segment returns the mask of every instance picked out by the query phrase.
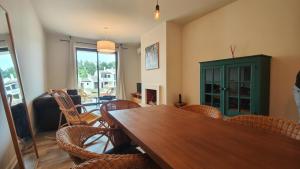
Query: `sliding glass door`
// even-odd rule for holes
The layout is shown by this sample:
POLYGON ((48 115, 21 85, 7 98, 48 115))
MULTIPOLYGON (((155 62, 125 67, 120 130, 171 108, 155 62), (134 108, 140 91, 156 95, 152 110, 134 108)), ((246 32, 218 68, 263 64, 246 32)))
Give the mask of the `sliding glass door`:
POLYGON ((98 61, 99 67, 98 65, 99 73, 99 81, 100 83, 99 88, 99 92, 100 100, 111 100, 115 98, 116 94, 116 62, 116 54, 99 54, 99 63, 98 61))
POLYGON ((107 54, 97 53, 97 51, 93 49, 89 49, 77 48, 76 51, 77 73, 78 85, 79 92, 82 98, 82 103, 98 103, 105 100, 111 100, 115 98, 116 92, 116 66, 117 61, 115 53, 111 54, 107 54))

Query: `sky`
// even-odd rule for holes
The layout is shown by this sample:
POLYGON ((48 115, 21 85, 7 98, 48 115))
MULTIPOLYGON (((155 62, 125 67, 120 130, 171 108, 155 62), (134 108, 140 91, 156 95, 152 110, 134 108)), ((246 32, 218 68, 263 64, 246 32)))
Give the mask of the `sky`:
MULTIPOLYGON (((96 63, 97 61, 97 52, 83 51, 77 51, 77 58, 79 62, 79 60, 86 61, 91 61, 96 63)), ((100 62, 115 62, 115 54, 100 54, 99 52, 99 56, 100 62)))
POLYGON ((6 52, 0 52, 0 67, 2 70, 6 70, 8 68, 13 67, 13 63, 9 52, 8 51, 6 52))

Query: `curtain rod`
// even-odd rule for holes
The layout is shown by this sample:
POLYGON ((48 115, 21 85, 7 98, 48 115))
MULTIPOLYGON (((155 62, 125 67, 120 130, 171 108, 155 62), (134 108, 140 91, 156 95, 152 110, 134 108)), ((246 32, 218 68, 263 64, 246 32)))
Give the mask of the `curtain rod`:
MULTIPOLYGON (((93 45, 97 45, 93 43, 83 42, 78 41, 80 42, 76 42, 74 43, 82 44, 93 45)), ((66 42, 70 42, 70 40, 59 39, 61 40, 59 41, 66 42)))
MULTIPOLYGON (((74 42, 78 44, 92 45, 96 46, 98 44, 93 43, 83 42, 77 41, 79 42, 74 42)), ((123 49, 127 49, 126 46, 125 48, 123 44, 118 44, 116 43, 117 48, 119 46, 123 48, 123 49)), ((60 41, 65 42, 70 42, 70 40, 62 39, 60 39, 60 41)))

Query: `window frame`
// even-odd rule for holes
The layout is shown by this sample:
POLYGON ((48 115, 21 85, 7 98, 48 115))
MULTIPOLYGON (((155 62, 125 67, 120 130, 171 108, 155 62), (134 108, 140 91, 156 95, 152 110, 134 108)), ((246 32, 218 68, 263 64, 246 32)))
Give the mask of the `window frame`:
MULTIPOLYGON (((78 51, 79 51, 96 52, 97 56, 97 66, 96 64, 97 73, 98 87, 98 93, 99 103, 100 101, 100 90, 99 85, 101 84, 100 79, 99 66, 100 56, 98 51, 96 50, 98 49, 92 48, 76 47, 75 48, 75 62, 76 66, 75 64, 76 74, 76 83, 77 87, 79 87, 78 84, 79 75, 78 72, 78 55, 77 57, 78 51)), ((115 69, 116 81, 116 85, 118 82, 117 83, 118 79, 117 76, 118 68, 118 53, 117 51, 113 53, 110 53, 115 55, 115 69)), ((92 103, 94 104, 98 104, 97 101, 96 103, 92 103)))

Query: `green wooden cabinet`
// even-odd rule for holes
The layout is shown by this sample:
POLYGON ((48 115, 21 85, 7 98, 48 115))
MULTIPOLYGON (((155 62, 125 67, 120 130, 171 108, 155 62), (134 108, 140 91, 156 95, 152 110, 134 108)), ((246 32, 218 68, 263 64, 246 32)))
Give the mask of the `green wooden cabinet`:
POLYGON ((232 116, 244 114, 269 115, 269 97, 270 75, 270 67, 271 57, 264 55, 256 55, 254 56, 250 56, 231 59, 215 60, 217 61, 200 62, 200 100, 201 104, 210 105, 219 108, 225 116, 232 116))

